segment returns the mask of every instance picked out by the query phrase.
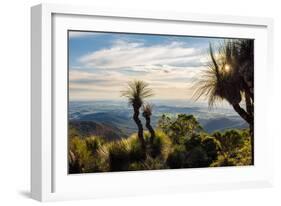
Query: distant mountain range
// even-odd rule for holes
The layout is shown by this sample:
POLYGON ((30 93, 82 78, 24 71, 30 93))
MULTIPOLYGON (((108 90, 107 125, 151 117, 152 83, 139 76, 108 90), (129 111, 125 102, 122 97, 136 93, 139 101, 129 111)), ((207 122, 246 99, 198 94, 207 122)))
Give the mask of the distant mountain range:
MULTIPOLYGON (((70 125, 75 128, 84 135, 95 135, 107 137, 111 139, 127 136, 137 131, 137 128, 132 117, 133 113, 131 108, 126 103, 110 102, 88 102, 79 103, 75 102, 70 105, 69 113, 70 121, 70 125)), ((174 116, 178 114, 191 114, 195 116, 203 127, 205 131, 210 133, 217 130, 221 131, 226 129, 237 128, 246 128, 248 127, 247 123, 230 108, 218 108, 211 110, 205 107, 190 107, 166 105, 153 105, 152 126, 156 126, 159 119, 163 114, 174 116)), ((145 122, 141 115, 140 116, 141 120, 145 122)))
POLYGON ((233 119, 223 118, 216 118, 212 119, 209 119, 211 120, 207 121, 203 124, 201 123, 205 131, 211 133, 215 131, 222 131, 227 129, 231 129, 235 128, 240 129, 247 128, 248 126, 246 122, 242 120, 233 119))
POLYGON ((112 140, 120 138, 124 135, 118 128, 114 127, 111 125, 100 123, 93 121, 86 121, 74 120, 69 122, 69 127, 71 128, 75 128, 79 135, 83 137, 94 136, 99 136, 107 139, 108 140, 112 140))

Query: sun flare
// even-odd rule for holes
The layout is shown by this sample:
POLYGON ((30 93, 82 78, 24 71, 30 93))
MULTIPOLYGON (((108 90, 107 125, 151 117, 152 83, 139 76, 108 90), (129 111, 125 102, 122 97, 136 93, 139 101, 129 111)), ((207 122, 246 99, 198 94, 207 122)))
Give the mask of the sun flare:
POLYGON ((226 64, 224 67, 225 72, 229 72, 231 69, 230 65, 226 64))

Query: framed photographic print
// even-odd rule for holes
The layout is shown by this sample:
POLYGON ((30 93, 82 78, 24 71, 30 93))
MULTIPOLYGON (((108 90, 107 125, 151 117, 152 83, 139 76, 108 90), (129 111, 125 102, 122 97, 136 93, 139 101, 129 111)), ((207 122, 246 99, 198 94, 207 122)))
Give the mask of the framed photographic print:
POLYGON ((139 194, 183 192, 233 188, 264 187, 272 185, 272 144, 273 136, 269 130, 267 107, 270 108, 271 98, 267 91, 271 87, 272 67, 272 20, 265 18, 218 16, 212 16, 178 13, 153 13, 141 11, 127 11, 84 7, 43 4, 32 8, 32 32, 32 145, 31 192, 33 198, 41 201, 88 198, 139 194))

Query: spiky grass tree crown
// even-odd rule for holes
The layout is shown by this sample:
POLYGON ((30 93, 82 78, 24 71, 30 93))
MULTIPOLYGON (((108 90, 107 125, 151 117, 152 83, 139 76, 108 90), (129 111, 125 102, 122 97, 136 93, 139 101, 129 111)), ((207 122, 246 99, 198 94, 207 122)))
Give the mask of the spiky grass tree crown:
POLYGON ((136 80, 128 82, 127 87, 124 91, 121 91, 121 96, 127 97, 129 101, 129 104, 132 104, 133 106, 140 107, 143 105, 143 101, 145 98, 153 96, 153 93, 151 88, 149 88, 149 84, 141 80, 136 80))
POLYGON ((251 53, 249 53, 248 62, 246 62, 247 58, 245 56, 251 49, 250 41, 244 40, 228 40, 218 47, 214 53, 213 47, 210 43, 209 51, 210 59, 207 69, 202 72, 202 76, 200 80, 195 84, 196 90, 194 94, 195 100, 198 100, 202 95, 207 97, 209 106, 212 107, 216 101, 220 101, 225 99, 231 104, 239 104, 242 99, 242 92, 244 91, 244 87, 242 79, 241 68, 244 64, 250 67, 252 60, 251 53))
POLYGON ((143 116, 146 117, 150 117, 152 115, 152 111, 153 107, 151 104, 147 103, 145 104, 144 104, 142 108, 143 112, 143 116))

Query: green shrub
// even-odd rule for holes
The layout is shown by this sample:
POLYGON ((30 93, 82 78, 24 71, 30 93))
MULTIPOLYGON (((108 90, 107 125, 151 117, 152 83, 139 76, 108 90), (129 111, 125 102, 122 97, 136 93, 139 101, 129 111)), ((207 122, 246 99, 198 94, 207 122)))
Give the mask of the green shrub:
POLYGON ((97 150, 95 158, 97 167, 98 167, 98 171, 105 172, 110 171, 110 167, 109 156, 108 148, 107 144, 104 144, 97 150))
POLYGON ((184 167, 191 168, 207 167, 209 166, 211 162, 210 162, 206 152, 203 148, 202 146, 198 146, 194 148, 187 153, 185 162, 184 167))
POLYGON ((195 148, 196 147, 200 146, 201 142, 201 136, 199 135, 193 135, 193 136, 189 138, 189 139, 185 141, 184 145, 185 145, 187 151, 189 151, 195 148))
POLYGON ((218 141, 215 138, 209 137, 202 133, 203 134, 197 135, 193 135, 185 144, 187 152, 188 153, 186 157, 187 158, 186 162, 186 166, 189 167, 205 167, 210 166, 210 164, 217 159, 220 146, 218 141))
POLYGON ((89 137, 85 138, 85 140, 88 150, 91 151, 92 154, 94 155, 102 145, 105 141, 100 137, 94 136, 89 137))
POLYGON ((204 150, 206 153, 208 160, 208 165, 210 165, 213 161, 217 160, 220 149, 220 144, 215 138, 211 137, 205 137, 202 142, 202 146, 204 150))
POLYGON ((248 137, 245 137, 243 146, 239 148, 238 152, 237 150, 237 155, 235 163, 240 166, 247 165, 251 165, 252 163, 252 155, 251 140, 250 136, 246 136, 248 137))
POLYGON ((167 159, 167 164, 170 168, 174 169, 179 168, 183 168, 185 164, 186 158, 186 150, 184 146, 182 145, 176 145, 174 148, 173 152, 170 153, 167 159))
POLYGON ((170 168, 188 168, 205 167, 209 166, 217 159, 218 155, 218 151, 219 145, 217 141, 213 138, 209 137, 205 137, 204 135, 198 135, 194 134, 192 137, 187 140, 186 140, 185 144, 181 145, 178 145, 174 147, 174 151, 170 154, 167 160, 167 163, 170 168))
POLYGON ((221 156, 218 160, 218 161, 213 164, 213 166, 221 166, 250 165, 252 161, 251 140, 250 135, 248 130, 228 130, 223 133, 217 132, 213 133, 213 136, 220 142, 220 146, 221 150, 220 149, 221 156))
POLYGON ((193 115, 179 114, 176 118, 172 118, 165 115, 164 116, 163 114, 158 123, 158 127, 168 135, 171 139, 174 144, 182 144, 185 139, 187 139, 194 134, 198 134, 199 133, 203 130, 201 126, 194 116, 193 115))
POLYGON ((220 144, 222 152, 229 154, 229 155, 234 153, 243 145, 244 141, 244 139, 240 132, 237 130, 229 130, 223 133, 217 132, 216 132, 211 136, 214 136, 220 143, 220 144))
POLYGON ((172 143, 170 139, 164 132, 160 130, 156 130, 155 133, 155 137, 152 143, 149 141, 149 137, 148 133, 145 133, 145 137, 146 143, 148 146, 148 151, 149 155, 153 158, 160 157, 164 159, 166 159, 167 158, 169 153, 170 153, 172 143))
POLYGON ((134 162, 137 161, 137 162, 145 159, 145 154, 142 149, 141 144, 137 136, 137 134, 134 134, 132 135, 126 140, 128 144, 130 151, 129 153, 130 157, 130 162, 134 162))
POLYGON ((69 162, 69 173, 80 173, 85 171, 85 167, 89 166, 92 159, 91 153, 88 149, 86 143, 83 139, 81 139, 78 137, 74 137, 70 139, 69 144, 69 156, 68 154, 69 162))
POLYGON ((112 142, 107 145, 108 149, 108 155, 110 167, 110 171, 127 171, 130 163, 130 145, 129 145, 127 140, 123 139, 121 140, 112 142))

